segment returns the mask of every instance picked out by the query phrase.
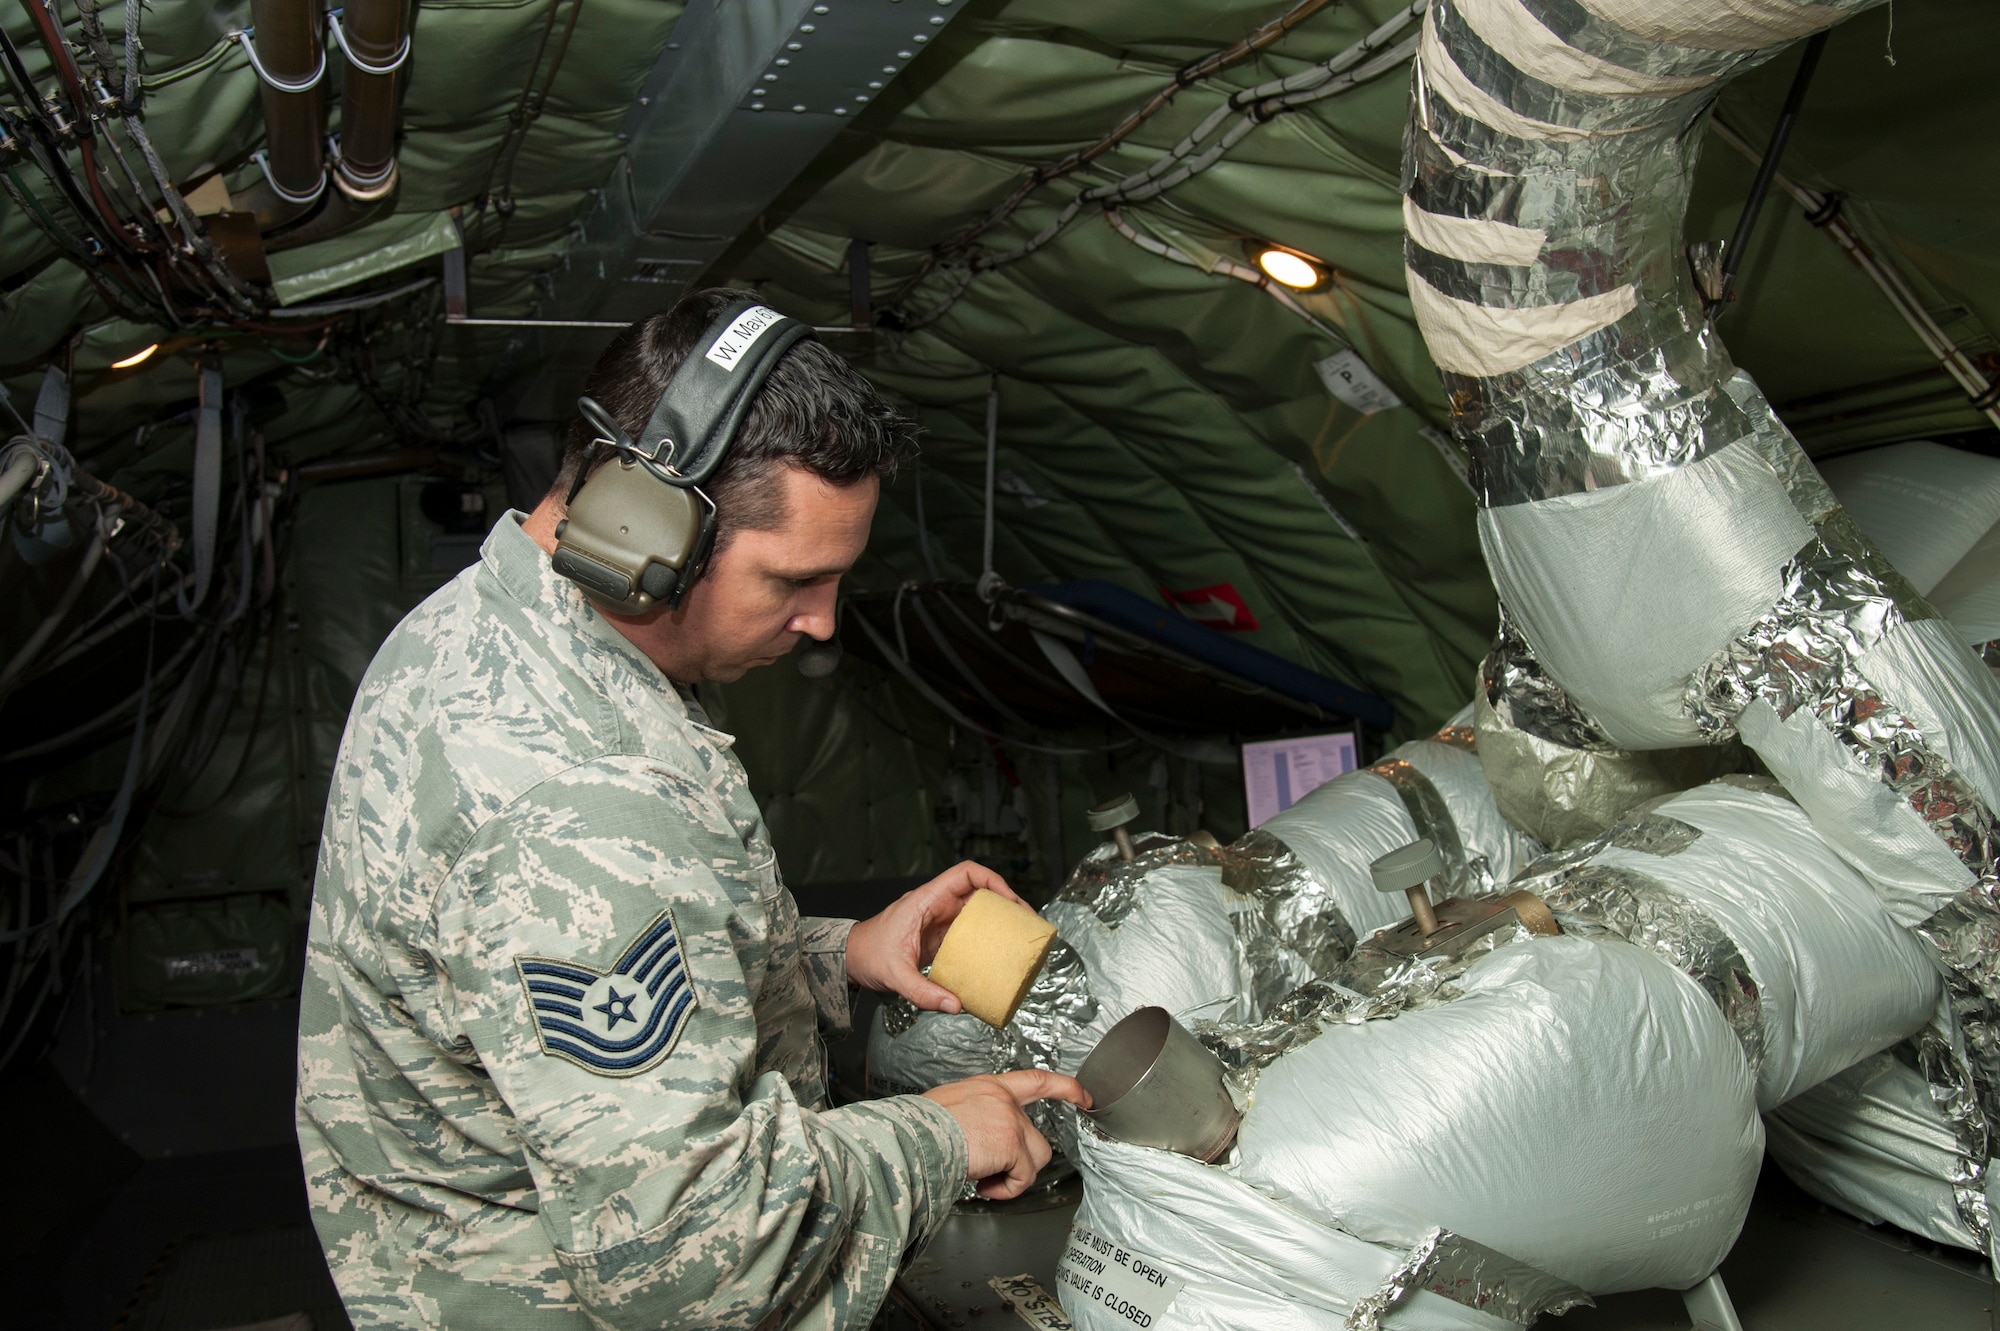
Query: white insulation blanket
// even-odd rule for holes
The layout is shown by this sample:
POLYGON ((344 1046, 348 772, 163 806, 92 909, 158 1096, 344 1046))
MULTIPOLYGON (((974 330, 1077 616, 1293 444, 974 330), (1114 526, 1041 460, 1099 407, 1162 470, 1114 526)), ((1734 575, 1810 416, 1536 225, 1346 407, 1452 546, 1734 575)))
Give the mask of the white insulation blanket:
MULTIPOLYGON (((1174 1285, 1155 1293, 1139 1311, 1144 1323, 1115 1307, 1118 1300, 1062 1286, 1059 1295, 1076 1331, 1130 1331, 1142 1324, 1150 1331, 1341 1331, 1358 1302, 1369 1297, 1390 1278, 1403 1254, 1319 1224, 1301 1211, 1262 1194, 1225 1171, 1173 1153, 1113 1142, 1084 1129, 1072 1152, 1088 1181, 1075 1223, 1167 1275, 1174 1285)), ((1512 1331, 1517 1325, 1419 1288, 1388 1313, 1381 1325, 1401 1331, 1512 1331)))
MULTIPOLYGON (((1058 899, 1041 912, 1082 959, 1097 1006, 1096 1016, 1075 1029, 1065 1025, 1053 1066, 1072 1074, 1108 1028, 1140 1006, 1159 1005, 1184 1020, 1244 1021, 1256 1017, 1253 974, 1242 940, 1239 913, 1259 910, 1258 903, 1223 886, 1221 870, 1212 864, 1171 863, 1146 871, 1133 894, 1131 908, 1106 922, 1090 904, 1058 899)), ((1372 860, 1438 828, 1420 827, 1397 783, 1373 770, 1361 769, 1320 786, 1260 828, 1279 837, 1324 888, 1357 938, 1401 921, 1409 911, 1404 896, 1375 891, 1368 867, 1372 860)), ((1482 891, 1509 878, 1542 848, 1497 812, 1478 755, 1456 744, 1422 739, 1396 748, 1378 766, 1408 765, 1431 790, 1408 798, 1434 800, 1469 867, 1459 891, 1482 891)), ((971 1017, 925 1013, 893 1035, 885 1015, 877 1015, 869 1036, 868 1079, 878 1095, 931 1086, 1006 1067, 1011 1043, 971 1017)), ((1289 986, 1316 978, 1298 953, 1281 948, 1274 953, 1289 986)))
POLYGON ((1097 1017, 1084 1024, 1078 1039, 1064 1044, 1057 1070, 1072 1074, 1111 1026, 1141 1006, 1160 1006, 1186 1022, 1199 1018, 1240 1022, 1251 1018, 1250 971, 1230 917, 1230 893, 1223 887, 1219 867, 1175 864, 1147 873, 1132 910, 1115 924, 1105 924, 1088 906, 1066 901, 1052 902, 1042 913, 1083 959, 1098 1006, 1097 1017))
MULTIPOLYGON (((1375 859, 1434 830, 1418 826, 1396 785, 1371 769, 1359 769, 1321 785, 1259 827, 1283 841, 1328 888, 1358 938, 1403 920, 1409 909, 1401 893, 1383 894, 1374 889, 1368 866, 1375 859)), ((1384 760, 1401 760, 1417 770, 1441 797, 1454 831, 1468 857, 1482 857, 1493 882, 1504 883, 1542 847, 1506 822, 1497 809, 1477 755, 1456 745, 1421 739, 1396 748, 1384 760)))
POLYGON ((1665 961, 1623 941, 1560 937, 1516 943, 1479 960, 1462 978, 1463 998, 1386 1020, 1336 1027, 1266 1067, 1237 1139, 1241 1178, 1256 1189, 1349 1234, 1406 1249, 1440 1226, 1595 1293, 1696 1283, 1712 1271, 1733 1244, 1747 1209, 1764 1145, 1750 1073, 1737 1041, 1708 995, 1665 961))
POLYGON ((1694 828, 1702 834, 1665 855, 1613 844, 1592 855, 1590 863, 1628 868, 1664 886, 1711 917, 1739 948, 1755 982, 1764 1036, 1758 1099, 1764 1109, 1779 1105, 1854 1063, 1911 1035, 1928 1022, 1936 1008, 1942 976, 1928 949, 1892 918, 1866 880, 1820 837, 1803 811, 1782 796, 1716 783, 1670 798, 1654 811, 1694 828))
MULTIPOLYGON (((1232 910, 1255 909, 1249 900, 1225 889, 1216 865, 1166 864, 1145 874, 1128 912, 1108 924, 1090 906, 1070 901, 1055 901, 1042 912, 1082 960, 1097 1014, 1081 1024, 1062 1022, 1054 1069, 1073 1074, 1109 1027, 1140 1006, 1159 1005, 1183 1019, 1247 1020, 1252 1017, 1250 969, 1231 917, 1232 910)), ((917 1090, 1014 1066, 1013 1040, 972 1016, 919 1013, 907 1028, 892 1033, 887 1004, 870 1025, 867 1078, 875 1095, 917 1090)))
POLYGON ((1768 1153, 1807 1192, 1870 1223, 1890 1223, 1938 1242, 1976 1250, 1982 1243, 1958 1211, 1952 1179, 1965 1171, 1957 1142, 1922 1073, 1889 1050, 1869 1057, 1797 1097, 1767 1116, 1768 1153))
POLYGON ((1971 644, 2000 638, 2000 461, 1924 440, 1871 449, 1819 462, 1820 472, 1858 525, 1971 644))

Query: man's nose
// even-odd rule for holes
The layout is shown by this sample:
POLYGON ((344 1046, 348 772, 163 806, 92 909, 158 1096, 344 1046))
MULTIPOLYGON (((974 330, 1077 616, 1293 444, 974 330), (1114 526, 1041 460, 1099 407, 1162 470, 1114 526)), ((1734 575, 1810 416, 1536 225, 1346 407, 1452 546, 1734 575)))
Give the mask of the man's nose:
POLYGON ((816 640, 824 641, 832 638, 836 625, 835 614, 837 587, 814 587, 803 593, 801 601, 786 626, 789 631, 800 632, 816 640))

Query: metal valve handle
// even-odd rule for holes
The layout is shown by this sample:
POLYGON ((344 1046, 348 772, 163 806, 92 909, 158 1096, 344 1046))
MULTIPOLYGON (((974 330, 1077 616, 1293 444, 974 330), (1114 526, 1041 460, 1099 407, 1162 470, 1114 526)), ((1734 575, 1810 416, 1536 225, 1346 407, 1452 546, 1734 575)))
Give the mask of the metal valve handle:
POLYGON ((1086 810, 1086 821, 1093 831, 1110 832, 1122 859, 1129 863, 1135 859, 1135 850, 1125 825, 1139 816, 1139 805, 1129 792, 1086 810))
POLYGON ((1444 874, 1445 864, 1441 853, 1430 838, 1422 838, 1385 854, 1371 863, 1370 870, 1376 890, 1384 892, 1404 891, 1420 929, 1426 935, 1435 933, 1440 926, 1426 889, 1427 882, 1444 874))

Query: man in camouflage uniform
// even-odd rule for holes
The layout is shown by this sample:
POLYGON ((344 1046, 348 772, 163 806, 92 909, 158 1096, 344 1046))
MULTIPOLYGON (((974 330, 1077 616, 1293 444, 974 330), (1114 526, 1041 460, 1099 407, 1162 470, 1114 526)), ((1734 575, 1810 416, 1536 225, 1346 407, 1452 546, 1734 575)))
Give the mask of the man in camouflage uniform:
MULTIPOLYGON (((845 1031, 851 982, 902 993, 924 1008, 956 1010, 956 1000, 918 973, 968 893, 1006 885, 978 865, 961 865, 869 921, 800 920, 728 736, 708 727, 685 684, 732 678, 832 629, 833 586, 862 551, 882 475, 908 447, 908 427, 845 364, 808 340, 780 360, 712 487, 725 531, 710 569, 680 610, 624 618, 603 614, 549 567, 557 520, 584 438, 573 429, 564 476, 533 514, 502 519, 475 565, 413 612, 387 639, 361 684, 336 766, 318 871, 301 1020, 298 1127, 318 1232, 357 1327, 867 1327, 903 1258, 933 1235, 968 1176, 992 1197, 1017 1194, 1049 1155, 1020 1107, 1036 1098, 1086 1099, 1069 1078, 1027 1071, 829 1110, 818 1024, 845 1031)), ((620 336, 594 372, 588 389, 636 436, 677 363, 735 292, 702 292, 620 336)))

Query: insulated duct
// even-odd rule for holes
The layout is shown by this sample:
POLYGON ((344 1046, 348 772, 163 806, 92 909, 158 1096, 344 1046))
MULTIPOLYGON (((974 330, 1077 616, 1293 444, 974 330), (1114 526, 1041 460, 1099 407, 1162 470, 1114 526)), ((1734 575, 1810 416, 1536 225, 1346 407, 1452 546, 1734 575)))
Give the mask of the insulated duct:
MULTIPOLYGON (((1569 720, 1630 751, 1743 739, 1806 811, 1818 832, 1864 875, 1894 918, 1929 942, 1947 971, 1947 998, 1923 1042, 1925 1069, 1980 1161, 2000 1099, 2000 907, 1995 907, 1994 810, 2000 803, 2000 685, 1847 516, 1748 376, 1737 370, 1702 314, 1680 238, 1701 127, 1724 81, 1878 0, 1435 0, 1420 41, 1405 162, 1406 273, 1414 312, 1454 405, 1454 427, 1475 461, 1483 548, 1510 621, 1573 708, 1569 720)), ((1958 1189, 1960 1213, 1990 1243, 1983 1174, 1958 1189)))
POLYGON ((1072 1073, 1111 1026, 1140 1006, 1160 1006, 1177 1016, 1241 1021, 1257 1018, 1300 985, 1331 972, 1367 934, 1405 918, 1406 900, 1374 890, 1370 861, 1423 836, 1440 846, 1453 895, 1488 895, 1542 849, 1507 824, 1493 805, 1468 727, 1453 723, 1429 738, 1405 743, 1371 766, 1337 776, 1219 852, 1182 839, 1145 834, 1134 861, 1122 861, 1109 841, 1088 854, 1043 913, 1062 939, 1007 1031, 997 1035, 976 1018, 917 1012, 906 1004, 884 1005, 870 1034, 868 1076, 873 1093, 888 1094, 1015 1066, 1041 1066, 1072 1073))

